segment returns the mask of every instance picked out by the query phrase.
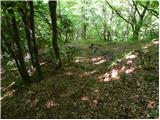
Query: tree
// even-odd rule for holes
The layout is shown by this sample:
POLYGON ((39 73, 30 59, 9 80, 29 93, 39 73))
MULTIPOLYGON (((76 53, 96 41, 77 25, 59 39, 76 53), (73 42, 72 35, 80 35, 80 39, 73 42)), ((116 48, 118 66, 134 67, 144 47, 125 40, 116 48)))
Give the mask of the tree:
POLYGON ((87 19, 88 21, 87 14, 87 7, 89 0, 82 0, 82 4, 83 4, 81 9, 82 15, 82 22, 83 20, 82 27, 82 38, 85 39, 86 39, 87 35, 86 36, 87 32, 87 19))
POLYGON ((133 40, 138 40, 139 38, 139 33, 144 21, 144 18, 148 7, 150 3, 150 1, 146 1, 146 4, 143 6, 145 6, 143 10, 141 11, 143 12, 140 12, 137 6, 137 3, 136 2, 132 0, 133 6, 135 7, 131 7, 135 9, 132 9, 131 18, 131 20, 126 19, 125 17, 121 15, 120 11, 115 8, 106 0, 106 2, 112 10, 114 10, 116 14, 126 22, 131 25, 133 34, 132 39, 133 40), (136 15, 138 12, 138 17, 136 17, 136 15))
POLYGON ((61 63, 60 52, 57 42, 57 17, 56 13, 57 1, 49 1, 49 8, 51 17, 52 25, 52 43, 53 49, 55 53, 56 59, 56 68, 57 70, 61 68, 61 63))
POLYGON ((31 60, 33 65, 36 69, 38 73, 38 76, 37 76, 39 80, 41 79, 42 75, 42 74, 39 62, 38 53, 38 49, 37 44, 35 38, 34 22, 34 8, 33 1, 23 2, 22 1, 20 2, 21 6, 19 6, 19 11, 21 15, 21 17, 23 21, 25 29, 26 37, 28 45, 29 52, 31 57, 31 60), (27 9, 27 4, 30 7, 28 8, 27 9))
POLYGON ((11 26, 11 32, 12 38, 11 38, 12 40, 8 42, 7 43, 7 39, 5 39, 5 36, 2 32, 2 40, 3 38, 5 42, 7 47, 15 61, 18 69, 23 81, 26 83, 30 83, 30 77, 28 73, 26 68, 24 59, 23 54, 23 50, 20 44, 20 40, 21 42, 18 29, 16 20, 15 15, 13 9, 14 8, 9 6, 13 6, 9 3, 7 5, 6 3, 7 11, 7 15, 8 13, 11 17, 9 18, 9 22, 7 19, 8 23, 7 22, 8 26, 11 26))

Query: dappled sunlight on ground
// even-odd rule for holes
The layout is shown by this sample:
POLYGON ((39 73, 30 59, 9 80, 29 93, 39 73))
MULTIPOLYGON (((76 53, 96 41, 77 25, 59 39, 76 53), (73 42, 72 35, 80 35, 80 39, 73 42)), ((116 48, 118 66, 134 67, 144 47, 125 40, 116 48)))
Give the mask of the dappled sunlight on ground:
POLYGON ((108 60, 101 56, 97 57, 95 57, 91 58, 91 60, 94 65, 98 65, 103 63, 107 61, 108 60))
POLYGON ((154 39, 153 41, 152 39, 152 43, 156 45, 160 44, 159 43, 159 40, 158 39, 154 39))
POLYGON ((111 70, 110 72, 106 72, 105 74, 98 77, 100 81, 104 81, 104 82, 112 80, 118 80, 120 78, 119 75, 119 71, 116 69, 111 70))
POLYGON ((58 103, 53 100, 49 100, 46 102, 46 106, 48 109, 58 107, 60 105, 58 103))
POLYGON ((5 98, 13 96, 16 91, 14 90, 7 90, 3 96, 2 98, 1 96, 1 100, 5 99, 5 98))
POLYGON ((111 66, 111 70, 107 72, 102 75, 101 75, 98 77, 99 81, 103 81, 104 82, 112 80, 119 80, 120 78, 120 74, 125 73, 125 74, 129 74, 135 71, 135 67, 129 67, 125 66, 125 64, 129 65, 133 64, 133 59, 136 59, 137 57, 137 55, 133 54, 133 51, 131 51, 122 58, 118 60, 121 64, 122 61, 122 65, 121 65, 122 67, 115 68, 116 66, 116 62, 114 65, 113 63, 115 62, 112 62, 110 68, 111 66))
POLYGON ((125 73, 128 74, 134 71, 136 69, 133 67, 130 68, 125 70, 125 73))
POLYGON ((151 46, 153 45, 151 44, 158 45, 159 44, 159 40, 154 40, 156 39, 152 40, 153 41, 149 43, 144 46, 143 48, 146 49, 151 46))
POLYGON ((89 97, 88 96, 84 96, 80 99, 85 102, 89 100, 89 97))
POLYGON ((101 55, 100 57, 95 57, 91 59, 92 62, 96 62, 102 59, 101 55))
POLYGON ((84 77, 92 75, 95 73, 96 73, 97 70, 95 70, 91 71, 87 72, 87 71, 81 74, 80 73, 80 77, 84 77))
POLYGON ((92 64, 97 64, 95 65, 101 64, 107 61, 108 60, 105 59, 98 61, 92 64))
POLYGON ((15 81, 11 82, 7 87, 2 87, 1 92, 3 92, 3 95, 1 95, 1 100, 5 99, 5 98, 13 96, 16 91, 13 89, 10 88, 14 85, 15 85, 15 81))
POLYGON ((155 108, 157 104, 157 102, 152 100, 149 100, 148 103, 147 107, 150 108, 155 108))
MULTIPOLYGON (((33 84, 27 88, 19 94, 14 94, 14 91, 8 92, 8 96, 13 94, 15 98, 9 97, 2 102, 3 106, 2 108, 3 118, 9 118, 10 116, 13 118, 48 118, 106 118, 104 117, 113 118, 147 118, 148 111, 156 108, 158 104, 158 76, 157 78, 158 70, 154 68, 158 63, 157 57, 158 53, 154 51, 158 48, 154 48, 152 52, 147 53, 142 51, 142 45, 138 49, 136 45, 130 49, 128 49, 132 46, 121 46, 121 44, 111 46, 107 52, 104 47, 102 51, 104 54, 97 54, 88 55, 88 53, 77 56, 72 64, 63 63, 64 67, 61 71, 53 72, 53 64, 49 63, 41 62, 43 74, 46 75, 45 79, 37 83, 33 84), (119 52, 112 52, 115 57, 114 59, 109 59, 108 51, 113 51, 113 48, 119 52), (123 51, 121 48, 127 49, 127 51, 123 51), (151 56, 148 59, 148 53, 151 56), (144 60, 147 63, 142 64, 144 60), (14 108, 18 111, 13 111, 14 108), (150 79, 147 81, 148 77, 150 79)), ((15 84, 10 82, 12 84, 7 87, 3 87, 2 90, 7 91, 11 86, 15 84)), ((148 51, 153 49, 146 48, 148 51)), ((105 48, 108 49, 108 46, 105 48)))
POLYGON ((73 75, 73 73, 71 72, 67 72, 63 74, 67 75, 73 75))
POLYGON ((3 92, 10 88, 11 87, 15 84, 14 80, 11 84, 6 87, 2 89, 3 92))
POLYGON ((128 59, 133 59, 137 57, 136 55, 130 53, 126 55, 125 58, 128 59))
POLYGON ((84 62, 90 60, 88 58, 84 57, 76 57, 75 63, 84 62))

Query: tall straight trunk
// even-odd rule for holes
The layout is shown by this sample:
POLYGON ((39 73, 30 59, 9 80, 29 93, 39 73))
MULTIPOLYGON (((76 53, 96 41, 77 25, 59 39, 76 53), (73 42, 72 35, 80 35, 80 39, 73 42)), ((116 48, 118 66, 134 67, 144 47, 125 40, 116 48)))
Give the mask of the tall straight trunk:
POLYGON ((28 47, 30 56, 31 56, 31 61, 34 67, 35 67, 34 60, 33 50, 32 47, 33 49, 32 45, 33 46, 31 41, 30 32, 29 24, 27 23, 29 23, 28 18, 28 16, 27 11, 28 13, 26 6, 26 2, 22 2, 21 0, 21 4, 25 6, 23 8, 21 7, 19 8, 19 12, 20 14, 25 27, 25 30, 27 42, 28 47))
POLYGON ((108 29, 107 34, 107 38, 108 42, 111 42, 112 41, 111 34, 111 33, 108 29))
POLYGON ((87 5, 86 7, 87 2, 88 1, 84 0, 82 1, 84 5, 81 10, 82 14, 82 22, 83 20, 82 29, 82 38, 85 39, 87 38, 87 34, 86 36, 87 30, 87 24, 86 23, 87 19, 86 15, 87 11, 87 5))
MULTIPOLYGON (((106 7, 105 9, 106 5, 104 5, 106 4, 102 5, 102 11, 104 19, 102 22, 103 26, 103 37, 104 41, 109 41, 107 31, 108 27, 107 29, 106 16, 107 18, 106 13, 106 7), (107 33, 107 37, 106 39, 106 35, 107 33)), ((105 2, 104 1, 104 3, 105 3, 105 2)))
POLYGON ((134 41, 138 41, 139 37, 139 33, 140 29, 134 29, 132 30, 133 34, 132 39, 134 41))
POLYGON ((57 42, 57 18, 56 13, 57 1, 49 1, 49 7, 51 16, 52 26, 52 43, 53 49, 55 53, 56 59, 56 68, 57 70, 61 68, 61 63, 60 52, 57 42))
POLYGON ((135 23, 134 27, 133 25, 132 27, 133 37, 132 35, 132 40, 136 41, 139 40, 139 35, 141 27, 143 22, 141 21, 137 22, 139 23, 135 23))
POLYGON ((13 9, 9 9, 8 11, 12 16, 11 23, 12 23, 11 27, 12 25, 13 37, 12 35, 13 42, 16 44, 15 53, 16 51, 15 55, 17 59, 17 61, 15 62, 19 63, 17 67, 19 68, 19 73, 20 71, 21 76, 25 83, 29 83, 30 82, 30 78, 28 72, 27 72, 23 56, 23 51, 20 45, 20 41, 19 32, 17 26, 16 20, 14 14, 13 9))
POLYGON ((34 64, 37 70, 38 74, 39 81, 41 79, 42 75, 42 74, 39 62, 38 51, 37 42, 36 44, 35 36, 34 21, 34 10, 33 1, 28 1, 30 8, 29 25, 31 27, 29 27, 31 31, 30 32, 30 37, 33 44, 34 59, 34 61, 35 59, 34 64))
POLYGON ((82 34, 83 39, 86 39, 86 35, 87 27, 85 22, 83 25, 83 34, 82 32, 83 36, 82 34))
POLYGON ((107 41, 106 37, 107 27, 105 22, 104 24, 103 28, 104 26, 103 31, 103 37, 104 41, 107 41))
MULTIPOLYGON (((59 10, 58 8, 59 20, 61 24, 62 22, 62 18, 61 11, 61 7, 60 0, 58 0, 58 6, 59 10)), ((62 38, 62 33, 60 28, 58 33, 59 37, 60 41, 62 38)))

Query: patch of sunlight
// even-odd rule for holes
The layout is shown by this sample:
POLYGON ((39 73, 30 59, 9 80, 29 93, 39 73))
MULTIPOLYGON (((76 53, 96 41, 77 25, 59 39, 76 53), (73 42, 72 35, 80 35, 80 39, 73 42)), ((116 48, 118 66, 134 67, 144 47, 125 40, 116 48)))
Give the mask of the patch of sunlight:
POLYGON ((128 74, 134 71, 135 69, 136 68, 132 67, 131 68, 126 70, 125 73, 128 74))
POLYGON ((73 73, 72 72, 69 72, 65 73, 65 75, 73 75, 73 73))
POLYGON ((113 69, 109 72, 107 72, 104 74, 98 77, 98 78, 100 81, 101 82, 106 82, 112 80, 119 80, 120 78, 119 74, 123 72, 126 74, 127 74, 131 73, 135 71, 135 69, 136 68, 132 67, 128 69, 127 70, 126 66, 123 66, 119 69, 113 69))
POLYGON ((7 91, 4 95, 4 96, 0 98, 0 100, 2 100, 7 97, 13 96, 15 92, 15 90, 11 90, 13 91, 7 91))
POLYGON ((87 61, 88 59, 84 57, 76 57, 75 63, 76 61, 76 63, 81 62, 87 61))
POLYGON ((159 42, 158 40, 156 41, 151 42, 156 45, 160 43, 159 42))
POLYGON ((127 59, 133 59, 137 57, 137 56, 133 54, 129 54, 124 57, 127 59))
POLYGON ((110 74, 109 73, 105 73, 103 77, 104 78, 103 81, 106 82, 106 81, 110 81, 110 74))
POLYGON ((152 45, 150 44, 148 44, 143 47, 145 49, 146 49, 152 45))
POLYGON ((46 107, 49 108, 47 109, 52 108, 59 106, 59 104, 53 100, 49 100, 48 102, 47 100, 46 107))
POLYGON ((148 103, 147 107, 150 108, 155 108, 157 104, 156 101, 153 101, 149 100, 148 103))
POLYGON ((103 82, 101 81, 106 82, 112 80, 118 80, 120 78, 119 75, 118 70, 116 69, 111 70, 110 72, 106 72, 104 75, 100 76, 99 77, 100 81, 103 82))
POLYGON ((85 102, 89 100, 89 97, 88 96, 84 96, 80 99, 85 102))
POLYGON ((93 101, 93 107, 97 107, 98 101, 99 100, 95 99, 93 101))
POLYGON ((12 87, 15 83, 16 82, 12 82, 12 83, 3 89, 2 90, 2 91, 6 91, 8 88, 12 87))
POLYGON ((107 61, 105 60, 107 59, 102 59, 104 60, 101 60, 97 62, 93 63, 94 64, 99 65, 97 64, 101 64, 107 61))
POLYGON ((88 76, 93 74, 98 70, 92 70, 94 71, 84 72, 85 73, 79 76, 81 77, 88 76))
POLYGON ((127 63, 128 64, 132 64, 134 62, 132 60, 128 60, 127 63))
POLYGON ((96 57, 91 59, 93 63, 94 62, 95 62, 102 59, 101 55, 100 57, 96 57))
POLYGON ((125 71, 126 70, 126 66, 122 66, 120 70, 120 73, 125 71))
POLYGON ((41 62, 40 65, 43 65, 47 63, 48 62, 41 62))
POLYGON ((97 93, 100 91, 97 89, 95 89, 94 92, 97 93))
POLYGON ((111 72, 111 78, 118 79, 119 79, 118 73, 118 69, 113 69, 111 72))

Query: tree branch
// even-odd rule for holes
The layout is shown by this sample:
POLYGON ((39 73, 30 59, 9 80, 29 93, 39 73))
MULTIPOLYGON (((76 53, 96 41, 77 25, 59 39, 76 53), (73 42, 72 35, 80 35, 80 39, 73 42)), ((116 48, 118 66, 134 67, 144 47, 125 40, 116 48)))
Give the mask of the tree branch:
POLYGON ((141 16, 141 15, 138 9, 137 5, 134 0, 132 0, 132 2, 135 8, 138 13, 139 16, 141 16))
POLYGON ((150 3, 150 1, 147 1, 146 6, 145 6, 143 11, 140 16, 140 17, 142 21, 144 17, 147 9, 150 3))
POLYGON ((105 0, 107 4, 108 4, 110 8, 116 12, 119 17, 120 17, 125 21, 131 25, 134 25, 132 23, 122 16, 118 10, 117 10, 111 5, 110 4, 107 0, 105 0))
POLYGON ((152 9, 147 7, 144 5, 139 3, 139 5, 151 12, 155 17, 159 18, 159 13, 156 11, 152 9))

